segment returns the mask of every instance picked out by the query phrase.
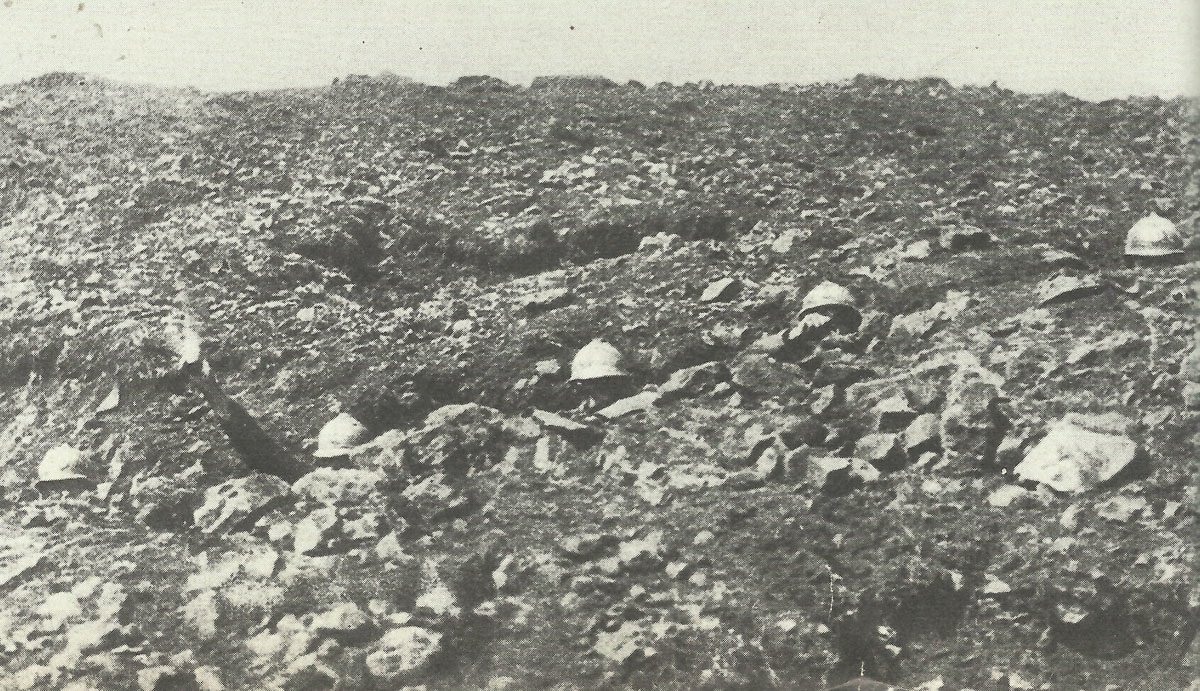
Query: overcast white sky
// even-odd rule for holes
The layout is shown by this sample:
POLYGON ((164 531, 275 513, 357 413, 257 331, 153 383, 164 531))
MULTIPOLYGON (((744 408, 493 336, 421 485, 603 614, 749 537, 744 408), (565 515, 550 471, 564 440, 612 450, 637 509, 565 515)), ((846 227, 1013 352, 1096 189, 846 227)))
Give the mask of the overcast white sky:
POLYGON ((898 77, 941 75, 956 83, 988 84, 993 81, 1023 91, 1059 90, 1094 99, 1135 94, 1193 94, 1200 3, 1196 0, 625 0, 161 0, 0 0, 0 84, 57 70, 82 71, 128 81, 227 89, 320 85, 350 73, 373 74, 386 70, 430 83, 444 83, 464 74, 488 74, 523 83, 540 74, 595 73, 618 79, 759 83, 839 80, 863 72, 898 77))

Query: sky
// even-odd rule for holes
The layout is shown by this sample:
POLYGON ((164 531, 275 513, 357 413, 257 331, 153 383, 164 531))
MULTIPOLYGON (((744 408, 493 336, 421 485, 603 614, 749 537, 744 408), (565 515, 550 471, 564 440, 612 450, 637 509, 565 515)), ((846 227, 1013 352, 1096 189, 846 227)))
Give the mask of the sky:
POLYGON ((10 83, 53 71, 85 72, 124 81, 225 90, 318 86, 345 75, 387 72, 439 85, 464 75, 487 74, 523 84, 542 74, 598 74, 619 80, 744 83, 836 81, 864 73, 900 78, 942 76, 957 84, 991 84, 1029 92, 1062 91, 1090 99, 1145 95, 1191 95, 1199 66, 1200 2, 1191 0, 471 0, 0 0, 0 83, 10 83))

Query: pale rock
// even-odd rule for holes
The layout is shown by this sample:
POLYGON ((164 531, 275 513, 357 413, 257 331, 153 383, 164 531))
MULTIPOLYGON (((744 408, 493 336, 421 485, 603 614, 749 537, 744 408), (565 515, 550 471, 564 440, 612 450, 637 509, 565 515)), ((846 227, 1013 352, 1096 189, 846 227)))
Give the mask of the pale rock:
POLYGON ((877 480, 881 473, 870 464, 860 459, 825 456, 818 456, 806 459, 804 466, 804 475, 807 483, 826 493, 841 494, 854 490, 863 484, 877 480))
POLYGON ((926 413, 916 417, 906 428, 903 435, 904 449, 909 456, 919 455, 938 448, 939 444, 939 432, 940 422, 938 416, 932 413, 926 413))
POLYGON ((303 476, 294 483, 291 488, 294 493, 325 505, 343 504, 348 505, 360 505, 376 495, 378 486, 386 479, 381 472, 351 468, 339 468, 321 467, 303 476))
POLYGON ((1133 462, 1138 452, 1137 443, 1123 434, 1114 432, 1114 428, 1128 428, 1119 417, 1071 414, 1054 423, 1048 433, 1013 470, 1022 479, 1044 484, 1059 492, 1077 493, 1091 489, 1111 479, 1133 462))
POLYGON ((871 433, 859 439, 855 446, 854 456, 867 461, 873 466, 881 470, 897 470, 905 464, 906 458, 900 435, 892 433, 871 433))
POLYGON ((619 544, 617 558, 622 566, 632 569, 648 567, 658 564, 661 560, 662 542, 663 534, 661 530, 656 530, 649 533, 644 537, 627 540, 619 544))
POLYGON ((987 500, 989 505, 999 508, 1007 507, 1014 501, 1031 493, 1018 485, 1005 485, 996 489, 989 495, 987 500))
POLYGON ((632 661, 642 648, 644 644, 644 632, 640 626, 634 622, 625 621, 614 632, 603 631, 598 634, 593 650, 602 657, 618 665, 627 665, 632 661))
POLYGON ((705 288, 700 297, 700 302, 706 303, 729 300, 737 293, 740 288, 740 282, 735 278, 727 277, 718 280, 711 283, 705 288))
POLYGON ((566 288, 559 287, 541 290, 530 294, 521 299, 521 304, 524 309, 531 312, 540 312, 558 308, 569 304, 573 298, 572 293, 566 288))
POLYGON ((1127 522, 1136 515, 1140 514, 1145 515, 1149 507, 1147 500, 1139 496, 1117 495, 1102 503, 1096 507, 1096 512, 1099 517, 1108 520, 1118 522, 1127 522))
POLYGON ((372 647, 366 658, 366 665, 372 676, 390 682, 403 682, 411 676, 420 672, 430 664, 441 648, 442 634, 417 626, 403 626, 388 631, 372 647))
POLYGON ((356 605, 351 602, 344 602, 316 615, 309 626, 316 633, 328 633, 341 635, 354 633, 369 626, 370 621, 366 614, 356 605))
POLYGON ((1058 275, 1047 279, 1038 286, 1037 293, 1039 305, 1045 306, 1075 300, 1084 297, 1098 294, 1103 291, 1103 287, 1095 280, 1091 278, 1080 278, 1068 275, 1058 275))
POLYGON ((614 420, 634 413, 643 412, 653 408, 660 398, 660 394, 652 391, 645 391, 617 401, 597 411, 596 415, 608 420, 614 420))
POLYGON ((572 433, 585 431, 591 429, 588 425, 577 422, 566 417, 553 412, 541 410, 534 410, 531 415, 539 423, 546 428, 560 432, 572 433))
POLYGON ((301 554, 308 554, 319 550, 323 551, 328 549, 335 532, 335 527, 339 520, 335 509, 327 506, 314 511, 297 523, 292 534, 294 551, 301 554))

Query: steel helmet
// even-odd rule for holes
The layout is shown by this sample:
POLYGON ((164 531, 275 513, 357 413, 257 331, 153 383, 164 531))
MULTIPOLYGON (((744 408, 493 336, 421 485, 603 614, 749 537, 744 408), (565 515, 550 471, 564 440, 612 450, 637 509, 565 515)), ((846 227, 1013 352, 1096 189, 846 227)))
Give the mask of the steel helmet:
POLYGON ((848 289, 830 281, 824 281, 808 292, 803 299, 802 303, 801 316, 820 309, 833 307, 848 308, 857 311, 856 301, 848 289))
POLYGON ((48 483, 78 480, 85 480, 87 477, 75 471, 82 456, 79 450, 71 446, 62 444, 48 450, 39 465, 37 471, 37 483, 48 483))
POLYGON ((317 449, 313 456, 320 458, 332 458, 342 456, 347 454, 356 447, 366 443, 369 439, 369 431, 362 423, 347 413, 341 413, 323 426, 318 435, 317 442, 317 449))
POLYGON ((600 339, 592 341, 579 350, 572 361, 570 380, 575 381, 582 381, 613 377, 628 376, 622 365, 622 356, 614 346, 600 339))
POLYGON ((1152 212, 1133 225, 1127 233, 1124 249, 1125 256, 1156 257, 1183 253, 1184 239, 1173 222, 1152 212))

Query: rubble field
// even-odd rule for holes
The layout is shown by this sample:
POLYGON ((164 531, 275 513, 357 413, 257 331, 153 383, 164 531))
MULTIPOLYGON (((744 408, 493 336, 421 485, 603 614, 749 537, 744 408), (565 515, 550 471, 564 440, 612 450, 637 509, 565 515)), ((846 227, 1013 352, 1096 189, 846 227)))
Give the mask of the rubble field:
POLYGON ((1151 98, 1088 102, 1068 96, 871 77, 820 85, 619 84, 600 78, 540 78, 527 88, 480 75, 437 88, 394 77, 348 77, 323 88, 226 94, 136 86, 75 74, 54 74, 0 88, 0 690, 430 689, 826 689, 863 676, 905 689, 1157 691, 1200 688, 1200 583, 1196 570, 1200 357, 1196 319, 1200 180, 1192 103, 1151 98), (1121 254, 1127 229, 1151 212, 1175 222, 1185 239, 1178 261, 1129 264, 1121 254))

